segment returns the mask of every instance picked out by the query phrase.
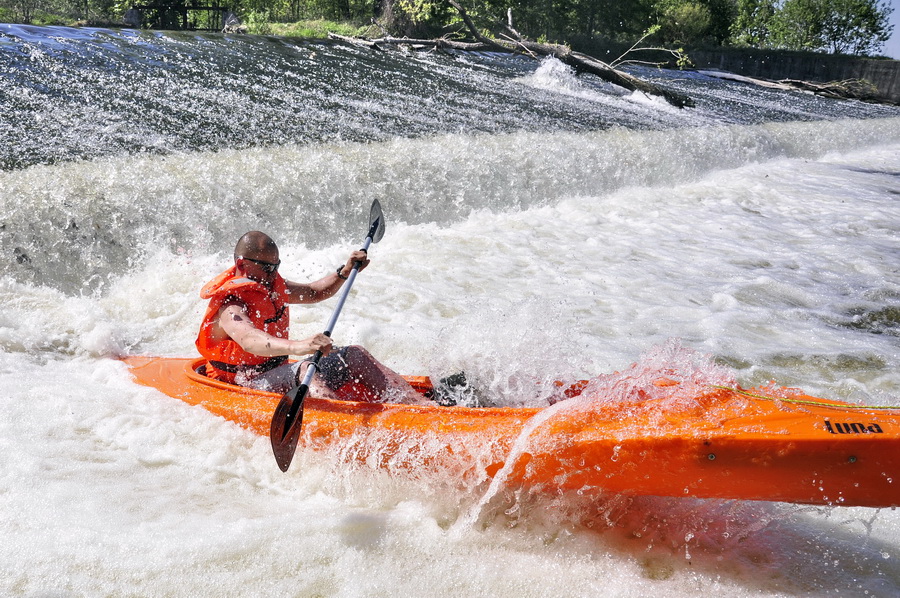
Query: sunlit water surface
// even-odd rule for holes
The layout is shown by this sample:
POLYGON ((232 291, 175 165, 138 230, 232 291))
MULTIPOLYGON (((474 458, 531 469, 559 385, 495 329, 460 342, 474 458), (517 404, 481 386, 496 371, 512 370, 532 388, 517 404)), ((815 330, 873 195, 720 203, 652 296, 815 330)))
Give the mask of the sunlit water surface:
MULTIPOLYGON (((822 396, 869 404, 900 405, 900 111, 779 93, 683 74, 644 73, 696 97, 699 107, 684 111, 575 76, 561 65, 484 57, 401 56, 271 39, 3 26, 0 30, 0 330, 0 563, 0 594, 31 596, 649 596, 896 596, 900 591, 900 518, 895 511, 652 497, 541 495, 461 481, 423 468, 416 477, 354 464, 347 455, 299 451, 289 475, 277 471, 267 441, 199 409, 134 384, 116 356, 127 354, 193 355, 202 283, 227 265, 234 241, 244 230, 264 229, 280 242, 285 276, 303 281, 326 274, 360 243, 371 198, 383 201, 388 226, 334 331, 339 343, 361 343, 400 372, 439 375, 464 369, 495 405, 546 405, 533 381, 605 376, 620 371, 615 390, 660 371, 755 386, 773 380, 822 396)), ((295 334, 318 332, 333 308, 331 302, 292 311, 295 334)))

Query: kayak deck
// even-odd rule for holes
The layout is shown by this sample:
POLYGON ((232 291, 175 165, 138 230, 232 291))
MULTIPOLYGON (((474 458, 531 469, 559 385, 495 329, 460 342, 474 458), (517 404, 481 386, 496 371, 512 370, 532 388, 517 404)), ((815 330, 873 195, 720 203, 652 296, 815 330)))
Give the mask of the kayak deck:
MULTIPOLYGON (((900 410, 871 410, 799 394, 786 399, 729 388, 707 387, 682 405, 661 399, 620 402, 591 401, 587 395, 546 408, 482 408, 364 403, 307 397, 300 445, 319 451, 338 446, 342 455, 370 466, 415 473, 425 468, 437 475, 453 476, 463 482, 482 481, 501 475, 505 484, 526 486, 548 492, 589 489, 628 494, 775 501, 823 505, 890 507, 900 504, 900 410)), ((280 395, 225 384, 195 373, 201 359, 132 357, 125 359, 137 381, 193 405, 197 405, 266 437, 280 395)), ((422 393, 432 387, 428 377, 407 377, 409 382, 422 393)), ((576 398, 585 384, 570 387, 566 394, 576 398)), ((677 387, 678 382, 666 381, 661 385, 677 387)))

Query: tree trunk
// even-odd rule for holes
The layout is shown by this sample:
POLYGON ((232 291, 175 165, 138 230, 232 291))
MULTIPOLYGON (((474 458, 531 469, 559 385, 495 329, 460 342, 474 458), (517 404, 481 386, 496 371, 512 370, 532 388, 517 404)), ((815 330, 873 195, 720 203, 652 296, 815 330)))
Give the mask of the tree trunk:
POLYGON ((499 50, 529 55, 533 58, 540 56, 552 56, 572 67, 578 72, 586 72, 631 91, 637 91, 662 97, 671 104, 680 108, 695 106, 693 99, 680 93, 665 89, 616 69, 597 59, 582 53, 574 52, 566 46, 555 44, 544 44, 518 39, 514 41, 497 40, 484 37, 473 23, 463 7, 454 0, 448 1, 459 13, 472 35, 481 43, 499 50))

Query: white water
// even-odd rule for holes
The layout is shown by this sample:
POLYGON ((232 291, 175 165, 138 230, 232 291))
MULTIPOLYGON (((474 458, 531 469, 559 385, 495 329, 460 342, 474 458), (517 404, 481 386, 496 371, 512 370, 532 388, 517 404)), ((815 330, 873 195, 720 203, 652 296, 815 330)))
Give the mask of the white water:
MULTIPOLYGON (((401 372, 439 374, 464 369, 499 403, 539 402, 541 398, 516 393, 529 379, 606 375, 639 360, 638 370, 673 366, 690 349, 717 357, 745 386, 776 380, 824 396, 878 404, 900 404, 900 360, 896 311, 900 290, 900 146, 897 120, 759 126, 670 132, 454 138, 485 160, 464 160, 441 138, 365 145, 200 153, 174 158, 118 158, 3 173, 6 250, 18 245, 11 235, 26 229, 38 240, 26 246, 32 270, 10 268, 0 282, 0 383, 3 416, 0 420, 0 594, 29 596, 499 596, 896 595, 900 590, 900 517, 896 512, 854 508, 808 509, 772 504, 611 496, 597 504, 576 496, 548 497, 502 491, 481 508, 485 484, 466 487, 425 470, 416 478, 348 465, 341 456, 300 451, 289 475, 277 471, 266 439, 130 381, 126 368, 109 356, 125 353, 188 355, 203 306, 196 294, 202 282, 226 265, 235 231, 271 224, 281 242, 285 276, 301 279, 325 274, 360 240, 366 199, 378 195, 386 208, 388 232, 372 252, 374 264, 360 277, 334 334, 340 343, 361 343, 401 372), (85 263, 67 262, 61 230, 67 212, 78 217, 85 263), (519 147, 541 143, 543 160, 520 163, 519 147), (41 261, 42 248, 60 261, 41 261)), ((292 312, 296 333, 314 333, 331 311, 330 302, 292 312)))
MULTIPOLYGON (((300 450, 289 475, 277 470, 266 439, 133 382, 115 356, 129 354, 193 355, 202 283, 226 266, 237 235, 258 227, 279 239, 286 276, 304 280, 330 272, 359 243, 372 197, 384 204, 389 223, 334 332, 339 343, 361 343, 400 372, 440 375, 464 369, 494 404, 546 404, 533 380, 595 378, 598 392, 613 401, 622 387, 659 373, 761 385, 773 380, 822 396, 872 404, 900 405, 900 122, 895 111, 674 75, 669 83, 698 97, 698 108, 686 111, 580 79, 551 61, 536 69, 466 59, 395 59, 350 49, 309 47, 251 38, 8 27, 1 32, 0 92, 15 101, 0 106, 3 171, 0 176, 0 470, 0 596, 652 596, 895 596, 900 594, 900 517, 895 511, 855 508, 818 509, 776 504, 569 494, 547 496, 457 477, 423 464, 414 476, 399 470, 416 452, 401 450, 387 472, 352 463, 370 440, 361 435, 332 455, 300 450), (113 65, 125 64, 135 84, 125 87, 113 65), (12 169, 78 157, 93 160, 12 169), (435 109, 435 89, 452 106, 435 109), (157 149, 167 156, 128 155, 157 149)), ((295 334, 318 332, 331 312, 332 302, 292 311, 295 334)))

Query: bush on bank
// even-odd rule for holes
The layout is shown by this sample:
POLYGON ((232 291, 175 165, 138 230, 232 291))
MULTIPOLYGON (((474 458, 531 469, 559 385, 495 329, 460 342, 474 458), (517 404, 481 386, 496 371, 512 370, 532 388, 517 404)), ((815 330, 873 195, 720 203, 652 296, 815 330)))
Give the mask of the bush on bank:
MULTIPOLYGON (((653 27, 655 32, 649 44, 675 48, 701 45, 719 47, 748 47, 772 50, 799 50, 868 56, 876 55, 894 30, 888 19, 894 10, 887 0, 633 0, 567 0, 550 3, 543 0, 460 0, 472 18, 496 36, 508 20, 523 36, 533 40, 564 43, 577 39, 598 39, 606 43, 632 43, 653 27)), ((450 35, 463 30, 459 16, 446 0, 226 0, 227 6, 243 20, 249 32, 323 38, 329 30, 352 36, 377 21, 377 34, 423 38, 450 35)), ((0 0, 0 16, 4 21, 41 24, 120 24, 127 9, 143 3, 136 0, 0 0)), ((156 0, 152 3, 168 7, 164 12, 177 13, 178 7, 191 6, 186 0, 156 0)), ((189 27, 216 27, 201 14, 190 18, 189 27)), ((181 19, 174 19, 164 25, 179 27, 181 19)))

